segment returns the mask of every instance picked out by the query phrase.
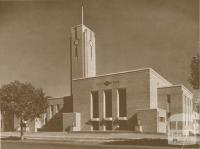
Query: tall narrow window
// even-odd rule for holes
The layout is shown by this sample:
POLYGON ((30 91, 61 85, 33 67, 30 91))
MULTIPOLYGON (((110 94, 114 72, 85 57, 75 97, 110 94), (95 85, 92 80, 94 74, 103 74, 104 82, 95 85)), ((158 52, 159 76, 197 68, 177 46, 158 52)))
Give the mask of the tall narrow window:
POLYGON ((167 101, 169 105, 171 102, 171 95, 167 95, 167 101))
POLYGON ((126 117, 127 115, 127 103, 126 99, 127 101, 126 96, 126 89, 122 88, 120 88, 119 90, 118 88, 118 92, 119 106, 118 104, 119 108, 119 117, 126 117))
POLYGON ((78 35, 77 30, 77 26, 75 29, 75 39, 74 43, 75 47, 75 57, 78 57, 78 45, 79 43, 78 39, 77 35, 78 37, 77 33, 78 35))
POLYGON ((77 46, 75 49, 75 57, 79 57, 78 56, 77 46))
POLYGON ((91 47, 91 61, 92 59, 92 45, 91 47))
POLYGON ((188 101, 188 122, 189 120, 188 124, 190 128, 191 126, 191 100, 188 98, 187 97, 188 101))
POLYGON ((185 126, 187 126, 187 99, 185 95, 184 98, 184 104, 185 114, 184 112, 185 116, 185 126))
POLYGON ((167 95, 167 112, 170 112, 170 108, 171 100, 171 96, 169 95, 167 95))
POLYGON ((92 96, 92 114, 93 112, 92 116, 93 114, 93 118, 99 118, 99 104, 98 91, 93 91, 91 92, 92 96))
POLYGON ((160 117, 160 122, 165 122, 165 117, 160 117))
POLYGON ((167 117, 168 119, 171 115, 170 113, 171 105, 171 95, 167 95, 167 117))
POLYGON ((91 39, 92 39, 92 31, 90 31, 90 39, 89 43, 91 48, 91 61, 92 59, 92 53, 93 55, 92 51, 93 43, 91 39))
POLYGON ((200 106, 198 104, 197 107, 197 112, 200 113, 200 106))
POLYGON ((112 117, 112 90, 106 90, 104 91, 105 95, 105 116, 108 117, 112 117))

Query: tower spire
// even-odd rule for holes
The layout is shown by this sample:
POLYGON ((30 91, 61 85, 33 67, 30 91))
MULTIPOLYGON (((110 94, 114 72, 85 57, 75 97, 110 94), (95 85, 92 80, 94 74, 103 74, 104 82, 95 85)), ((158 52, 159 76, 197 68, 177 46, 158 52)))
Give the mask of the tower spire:
POLYGON ((82 17, 81 23, 83 26, 83 1, 82 4, 82 9, 81 16, 82 16, 81 19, 82 17))

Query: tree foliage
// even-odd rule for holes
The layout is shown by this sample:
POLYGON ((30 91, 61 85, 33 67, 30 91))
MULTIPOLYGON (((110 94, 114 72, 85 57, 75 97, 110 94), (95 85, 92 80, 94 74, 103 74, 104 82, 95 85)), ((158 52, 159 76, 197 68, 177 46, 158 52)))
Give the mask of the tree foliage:
POLYGON ((190 65, 190 73, 189 82, 194 89, 199 89, 200 87, 200 57, 198 53, 197 55, 193 57, 190 65))
POLYGON ((35 118, 40 117, 41 114, 44 113, 44 112, 48 105, 47 104, 47 98, 45 95, 45 94, 42 89, 38 88, 36 88, 30 83, 22 83, 18 81, 14 81, 6 85, 3 85, 0 90, 0 97, 1 111, 6 111, 14 113, 18 119, 19 118, 21 120, 32 120, 35 118))

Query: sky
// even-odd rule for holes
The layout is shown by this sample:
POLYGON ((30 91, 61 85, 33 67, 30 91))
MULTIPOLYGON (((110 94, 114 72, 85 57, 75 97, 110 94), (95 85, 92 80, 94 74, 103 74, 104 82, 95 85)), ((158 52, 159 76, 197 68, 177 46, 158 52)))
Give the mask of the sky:
POLYGON ((95 32, 96 40, 97 75, 141 68, 151 67, 165 78, 174 84, 184 84, 187 88, 191 89, 187 80, 189 76, 191 58, 196 55, 198 48, 198 27, 199 23, 198 0, 56 0, 38 0, 36 1, 0 1, 0 85, 6 84, 16 80, 23 82, 30 82, 36 87, 43 88, 48 96, 59 97, 69 95, 69 40, 71 27, 81 23, 81 3, 84 2, 84 24, 95 32))

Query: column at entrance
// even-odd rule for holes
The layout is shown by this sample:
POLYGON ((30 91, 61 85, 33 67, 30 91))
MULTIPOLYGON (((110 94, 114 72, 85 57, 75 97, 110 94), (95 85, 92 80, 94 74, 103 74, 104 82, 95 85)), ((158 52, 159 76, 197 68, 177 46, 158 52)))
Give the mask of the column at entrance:
POLYGON ((112 100, 112 123, 113 121, 112 126, 112 130, 115 130, 119 128, 118 120, 119 116, 119 101, 117 88, 115 88, 113 89, 112 100))
POLYGON ((105 131, 106 130, 105 123, 105 97, 103 89, 99 90, 99 114, 100 122, 100 126, 99 130, 101 131, 105 131))

